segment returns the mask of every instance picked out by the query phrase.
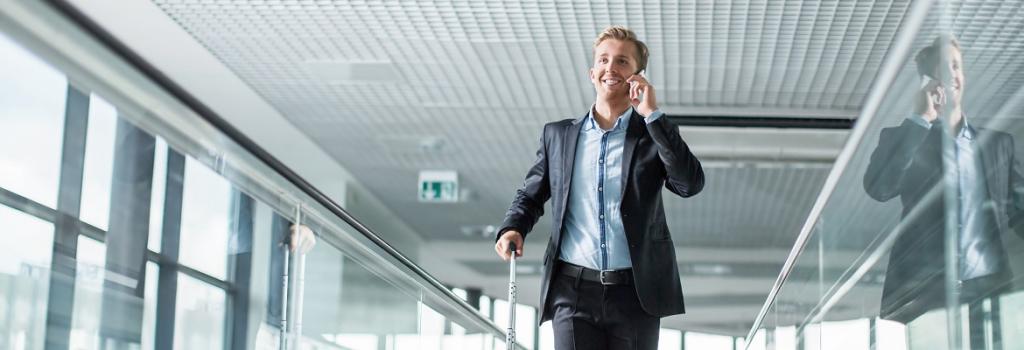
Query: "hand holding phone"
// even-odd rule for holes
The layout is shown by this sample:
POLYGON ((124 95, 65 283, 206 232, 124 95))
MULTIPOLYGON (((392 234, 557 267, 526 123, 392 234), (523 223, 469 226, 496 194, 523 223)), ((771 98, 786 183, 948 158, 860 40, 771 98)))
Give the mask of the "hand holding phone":
POLYGON ((926 121, 931 122, 935 121, 938 117, 939 113, 947 102, 945 89, 940 82, 926 75, 923 75, 921 86, 915 97, 915 113, 923 117, 926 121))
POLYGON ((648 116, 654 112, 657 108, 655 96, 655 89, 646 79, 644 74, 640 72, 626 79, 630 84, 630 89, 629 94, 630 102, 637 112, 646 118, 648 116))

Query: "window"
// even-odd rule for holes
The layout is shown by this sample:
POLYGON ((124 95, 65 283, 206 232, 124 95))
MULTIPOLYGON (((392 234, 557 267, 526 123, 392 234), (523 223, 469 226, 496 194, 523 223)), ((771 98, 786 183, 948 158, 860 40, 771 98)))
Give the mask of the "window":
POLYGON ((39 60, 6 37, 0 35, 0 57, 4 57, 0 69, 0 123, 3 133, 0 139, 0 166, 0 187, 52 208, 56 208, 57 195, 60 167, 65 101, 68 87, 66 79, 62 74, 39 60))
POLYGON ((208 168, 191 158, 187 158, 185 169, 181 222, 180 243, 180 263, 220 279, 227 279, 227 259, 229 232, 229 226, 231 218, 231 187, 230 183, 208 168))
POLYGON ((0 231, 0 239, 4 242, 18 242, 19 244, 0 244, 0 316, 0 348, 11 349, 33 349, 42 348, 45 331, 45 319, 47 312, 47 297, 49 282, 49 270, 52 252, 54 226, 52 224, 8 207, 0 205, 0 221, 6 229, 0 231))
POLYGON ((150 213, 148 244, 148 249, 157 252, 161 252, 161 243, 166 186, 168 153, 168 147, 165 141, 158 137, 156 141, 155 151, 150 213))
POLYGON ((96 95, 92 95, 90 99, 83 176, 80 218, 84 221, 103 230, 107 230, 108 226, 112 176, 113 170, 115 138, 117 122, 117 112, 114 107, 96 95))
POLYGON ((74 296, 74 310, 72 314, 72 328, 70 336, 70 344, 72 349, 99 349, 102 296, 106 250, 104 243, 79 235, 76 258, 76 272, 74 296))
POLYGON ((175 317, 174 349, 218 349, 223 348, 225 341, 225 327, 226 295, 225 291, 202 282, 185 274, 178 273, 178 286, 175 317))
POLYGON ((682 348, 682 332, 678 330, 661 328, 660 331, 658 349, 661 350, 677 350, 682 348))
POLYGON ((733 338, 728 336, 714 335, 695 332, 687 332, 684 334, 685 348, 688 349, 716 350, 731 350, 733 347, 733 338))

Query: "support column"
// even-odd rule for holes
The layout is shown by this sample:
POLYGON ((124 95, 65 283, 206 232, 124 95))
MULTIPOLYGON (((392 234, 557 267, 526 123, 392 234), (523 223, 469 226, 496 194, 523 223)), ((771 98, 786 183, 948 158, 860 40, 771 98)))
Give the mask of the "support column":
POLYGON ((102 296, 101 329, 101 349, 129 349, 137 347, 141 343, 148 231, 155 144, 154 137, 119 118, 116 136, 109 227, 106 239, 107 250, 105 279, 102 296))
POLYGON ((230 313, 226 320, 229 336, 225 339, 228 343, 226 348, 234 350, 243 350, 247 348, 247 344, 249 325, 249 305, 251 301, 250 287, 252 279, 252 258, 254 215, 254 200, 247 195, 233 188, 232 192, 231 227, 231 239, 229 245, 229 280, 235 287, 233 297, 229 299, 230 313))
POLYGON ((60 168, 60 174, 52 258, 50 266, 50 276, 46 317, 45 350, 68 350, 74 309, 74 294, 76 279, 78 228, 83 183, 84 161, 88 122, 89 96, 69 84, 67 92, 63 141, 60 168))
POLYGON ((181 219, 183 203, 183 191, 185 164, 185 156, 168 148, 167 157, 167 174, 158 174, 158 176, 166 176, 165 186, 163 222, 162 222, 160 255, 162 259, 158 273, 156 311, 156 319, 154 349, 173 349, 174 331, 176 316, 176 300, 178 277, 177 264, 179 256, 181 219))

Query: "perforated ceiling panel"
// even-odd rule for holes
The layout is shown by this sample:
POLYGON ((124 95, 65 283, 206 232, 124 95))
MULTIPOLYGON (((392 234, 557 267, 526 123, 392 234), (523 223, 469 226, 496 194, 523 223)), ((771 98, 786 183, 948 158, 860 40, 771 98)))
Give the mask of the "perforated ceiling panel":
POLYGON ((677 114, 685 114, 688 107, 716 108, 724 114, 764 113, 803 115, 812 109, 825 116, 853 116, 907 6, 907 2, 733 2, 667 3, 647 2, 510 2, 444 1, 428 2, 230 1, 156 1, 157 5, 353 172, 391 207, 401 208, 398 213, 415 224, 431 222, 427 212, 458 212, 443 218, 447 224, 426 225, 425 235, 452 238, 462 226, 496 223, 534 154, 542 123, 581 116, 594 98, 586 74, 593 37, 608 24, 630 25, 650 46, 652 54, 647 74, 658 89, 659 104, 677 114), (415 175, 419 169, 455 169, 478 202, 435 209, 415 203, 415 175))

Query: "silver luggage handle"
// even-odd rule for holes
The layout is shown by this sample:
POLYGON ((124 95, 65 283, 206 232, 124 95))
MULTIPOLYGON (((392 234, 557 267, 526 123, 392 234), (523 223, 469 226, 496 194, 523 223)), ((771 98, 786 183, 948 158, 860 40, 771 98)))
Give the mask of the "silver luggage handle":
POLYGON ((509 279, 509 321, 506 336, 506 350, 510 350, 514 349, 515 343, 515 327, 516 290, 516 261, 517 249, 516 245, 513 241, 509 246, 511 253, 509 279))

